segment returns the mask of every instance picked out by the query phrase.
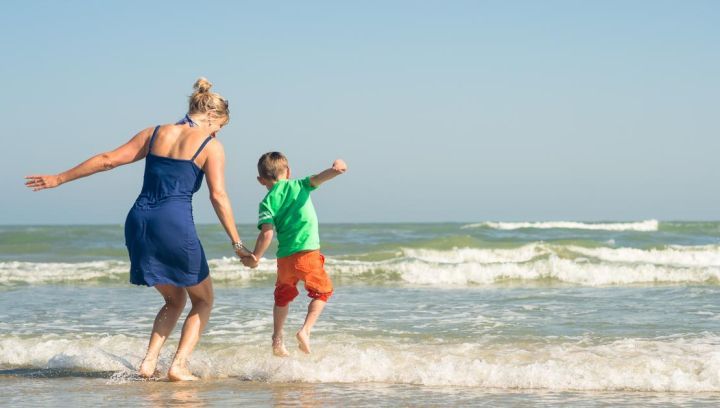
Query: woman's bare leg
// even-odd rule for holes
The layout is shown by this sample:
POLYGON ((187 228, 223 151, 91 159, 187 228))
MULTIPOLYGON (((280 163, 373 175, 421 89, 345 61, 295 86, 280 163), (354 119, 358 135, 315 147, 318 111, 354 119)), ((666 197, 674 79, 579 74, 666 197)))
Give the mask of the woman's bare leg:
POLYGON ((210 277, 197 285, 186 288, 188 294, 192 303, 192 307, 184 323, 179 345, 168 374, 168 378, 172 381, 183 381, 198 380, 187 368, 187 360, 199 340, 201 334, 208 322, 214 300, 212 282, 210 277))
POLYGON ((163 345, 167 338, 174 328, 185 306, 187 297, 184 289, 170 285, 156 285, 155 287, 165 300, 165 304, 159 311, 156 316, 153 327, 147 351, 139 370, 139 375, 145 378, 149 378, 154 375, 157 363, 158 356, 163 345))

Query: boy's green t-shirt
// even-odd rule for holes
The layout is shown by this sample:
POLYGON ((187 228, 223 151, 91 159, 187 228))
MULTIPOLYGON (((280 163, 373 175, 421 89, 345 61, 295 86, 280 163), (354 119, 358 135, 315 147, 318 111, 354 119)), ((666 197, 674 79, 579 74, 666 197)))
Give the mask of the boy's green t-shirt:
POLYGON ((277 253, 278 258, 285 257, 301 251, 320 249, 319 231, 317 216, 309 193, 317 188, 310 184, 310 176, 303 179, 280 180, 273 186, 259 205, 259 218, 257 226, 259 230, 263 224, 269 223, 274 225, 279 243, 277 253))

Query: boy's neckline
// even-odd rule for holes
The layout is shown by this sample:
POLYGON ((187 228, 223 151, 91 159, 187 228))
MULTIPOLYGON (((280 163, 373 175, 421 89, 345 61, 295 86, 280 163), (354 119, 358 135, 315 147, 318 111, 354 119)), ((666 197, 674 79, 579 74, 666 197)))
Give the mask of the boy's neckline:
POLYGON ((287 182, 290 180, 288 179, 279 179, 275 181, 274 182, 272 186, 273 187, 268 188, 269 193, 270 192, 276 188, 281 182, 287 182))

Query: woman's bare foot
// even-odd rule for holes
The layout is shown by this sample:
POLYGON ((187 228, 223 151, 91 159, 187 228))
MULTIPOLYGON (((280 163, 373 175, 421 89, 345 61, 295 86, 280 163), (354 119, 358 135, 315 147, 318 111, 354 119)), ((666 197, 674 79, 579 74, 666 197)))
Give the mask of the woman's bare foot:
POLYGON ((309 334, 303 330, 302 329, 296 333, 296 338, 299 344, 298 345, 299 349, 303 352, 307 354, 311 353, 310 347, 310 343, 309 334))
POLYGON ((200 378, 194 375, 185 367, 178 364, 173 364, 168 372, 168 379, 173 382, 182 381, 196 381, 200 378))
POLYGON ((289 353, 285 346, 282 338, 278 338, 273 338, 272 347, 273 351, 273 355, 280 357, 288 357, 289 353))
POLYGON ((150 378, 157 377, 159 374, 156 369, 157 363, 157 358, 152 358, 146 357, 142 362, 138 371, 138 375, 143 378, 149 379, 150 378))

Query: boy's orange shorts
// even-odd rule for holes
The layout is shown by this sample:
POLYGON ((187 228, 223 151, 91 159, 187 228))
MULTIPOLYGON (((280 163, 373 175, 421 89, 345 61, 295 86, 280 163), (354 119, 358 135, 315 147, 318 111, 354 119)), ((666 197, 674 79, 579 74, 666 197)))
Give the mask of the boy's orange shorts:
POLYGON ((308 292, 308 296, 312 298, 327 301, 332 294, 333 290, 332 282, 324 269, 325 258, 319 250, 299 252, 277 260, 278 273, 274 295, 276 305, 283 307, 293 300, 299 293, 296 287, 299 280, 304 281, 305 288, 308 292))

